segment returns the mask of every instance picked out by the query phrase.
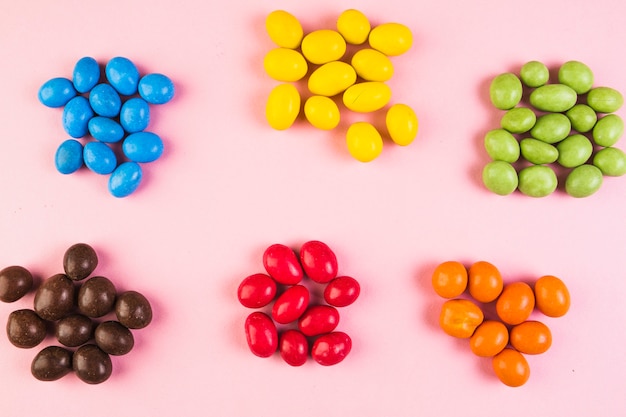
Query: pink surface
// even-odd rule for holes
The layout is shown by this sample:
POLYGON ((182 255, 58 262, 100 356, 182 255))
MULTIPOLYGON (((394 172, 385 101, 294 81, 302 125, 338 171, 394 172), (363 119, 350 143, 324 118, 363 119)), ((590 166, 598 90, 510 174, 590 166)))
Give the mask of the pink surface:
MULTIPOLYGON (((487 159, 481 145, 484 132, 497 126, 500 113, 488 104, 488 81, 502 71, 516 71, 527 60, 541 60, 553 68, 572 58, 587 63, 595 72, 597 85, 608 85, 626 94, 625 5, 621 0, 504 2, 499 0, 426 2, 321 0, 309 3, 237 0, 219 4, 204 1, 4 2, 0 5, 0 80, 3 148, 0 157, 1 267, 16 264, 29 268, 41 279, 60 271, 63 251, 75 242, 89 242, 102 258, 96 273, 109 277, 119 288, 142 291, 154 305, 154 323, 136 333, 136 347, 129 355, 113 359, 115 372, 106 383, 90 387, 71 375, 50 384, 35 380, 28 370, 36 349, 22 350, 0 337, 1 412, 2 416, 69 415, 358 416, 469 415, 620 415, 626 408, 626 362, 623 354, 626 281, 626 178, 607 178, 599 192, 588 199, 574 199, 560 192, 543 199, 493 195, 482 187, 479 173, 487 159), (346 153, 342 128, 328 133, 301 125, 281 133, 266 126, 263 110, 266 95, 275 84, 262 70, 262 57, 272 45, 264 30, 264 17, 274 9, 287 9, 301 19, 306 30, 331 27, 342 9, 359 7, 374 23, 396 21, 410 26, 416 41, 411 51, 394 59, 393 101, 412 105, 421 122, 417 141, 405 149, 387 144, 381 157, 369 165, 356 162, 346 153), (151 129, 163 137, 166 148, 163 158, 147 168, 143 187, 128 199, 116 200, 106 191, 106 178, 85 171, 67 177, 56 173, 52 158, 57 145, 67 138, 61 127, 61 111, 43 107, 35 98, 41 83, 54 76, 70 76, 75 61, 86 54, 102 62, 119 55, 131 58, 142 72, 162 72, 173 78, 178 92, 173 102, 154 110, 151 129), (248 311, 236 301, 236 288, 243 277, 262 270, 261 254, 271 242, 298 246, 310 239, 324 240, 337 252, 340 272, 360 279, 362 298, 343 310, 339 328, 354 337, 351 356, 335 367, 322 367, 311 361, 301 368, 291 368, 278 357, 259 359, 248 351, 242 326, 248 311), (507 280, 533 280, 544 274, 558 275, 569 285, 573 305, 568 316, 546 320, 555 341, 547 353, 529 358, 532 374, 525 387, 506 388, 491 373, 489 360, 474 357, 465 341, 454 340, 439 330, 436 320, 441 302, 430 289, 430 273, 436 264, 449 258, 467 263, 483 259, 498 265, 507 280)), ((32 295, 16 303, 0 305, 0 319, 32 302, 32 295)))

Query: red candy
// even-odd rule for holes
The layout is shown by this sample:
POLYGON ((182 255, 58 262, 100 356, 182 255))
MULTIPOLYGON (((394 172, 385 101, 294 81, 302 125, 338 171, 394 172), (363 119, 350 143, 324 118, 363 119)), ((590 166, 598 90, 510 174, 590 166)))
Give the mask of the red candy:
POLYGON ((291 329, 284 332, 280 338, 279 347, 279 351, 281 356, 285 362, 292 366, 301 366, 306 362, 308 355, 308 342, 305 336, 301 332, 291 329))
POLYGON ((309 278, 318 283, 326 283, 337 276, 338 266, 336 256, 332 250, 327 245, 322 242, 316 241, 310 241, 303 244, 300 251, 300 258, 304 271, 309 278))
POLYGON ((274 244, 267 248, 263 255, 263 264, 268 274, 280 284, 290 285, 294 285, 300 282, 303 277, 303 272, 296 255, 292 249, 282 244, 274 244))
POLYGON ((261 312, 254 312, 249 315, 245 322, 245 332, 248 345, 253 354, 260 357, 268 357, 272 355, 276 352, 278 345, 278 336, 276 326, 270 317, 261 312))
POLYGON ((248 276, 242 281, 238 288, 238 298, 241 304, 249 308, 259 308, 268 305, 275 297, 277 290, 276 282, 269 276, 265 274, 259 273, 248 276))
POLYGON ((311 354, 314 360, 320 364, 326 366, 334 365, 340 362, 351 352, 352 342, 349 336, 343 332, 333 332, 321 336, 315 340, 312 349, 311 354))
POLYGON ((289 288, 282 294, 278 298, 275 302, 272 309, 272 316, 275 321, 282 324, 286 324, 296 320, 304 313, 308 305, 310 296, 307 288, 301 285, 296 285, 289 288))
POLYGON ((337 326, 339 322, 339 313, 335 307, 324 305, 317 305, 309 308, 300 318, 298 322, 298 327, 303 334, 307 336, 315 336, 332 332, 337 326))
POLYGON ((347 276, 341 276, 343 277, 338 277, 329 282, 324 291, 324 299, 329 304, 336 307, 344 307, 350 305, 357 299, 360 294, 360 285, 354 278, 347 276))

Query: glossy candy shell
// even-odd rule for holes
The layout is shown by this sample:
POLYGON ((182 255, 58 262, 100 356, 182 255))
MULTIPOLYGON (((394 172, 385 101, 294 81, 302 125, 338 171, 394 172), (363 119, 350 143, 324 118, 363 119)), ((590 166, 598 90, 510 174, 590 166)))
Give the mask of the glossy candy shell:
POLYGON ((65 174, 70 174, 80 169, 83 165, 83 145, 79 142, 73 139, 68 139, 59 146, 55 154, 55 166, 58 172, 65 174))
POLYGON ((67 134, 74 138, 82 138, 88 133, 88 121, 95 115, 88 100, 82 96, 76 96, 69 101, 65 106, 63 110, 62 121, 63 127, 67 134))
POLYGON ((259 308, 268 305, 274 298, 276 294, 277 288, 276 282, 269 276, 265 274, 260 273, 247 276, 239 285, 237 293, 238 299, 243 306, 250 308, 259 308))
POLYGON ((335 307, 324 305, 319 305, 308 308, 298 321, 298 327, 303 334, 307 336, 315 336, 332 332, 338 325, 340 318, 339 313, 335 307))
POLYGON ((174 84, 170 78, 162 74, 156 73, 144 75, 139 81, 138 88, 139 95, 147 102, 151 104, 165 104, 172 100, 175 94, 175 88, 174 84))
POLYGON ((120 141, 124 135, 124 130, 118 122, 111 118, 97 116, 92 118, 91 118, 88 124, 88 128, 89 132, 93 138, 102 142, 113 143, 120 141))
POLYGON ((125 156, 131 161, 143 163, 153 162, 159 158, 163 152, 163 142, 159 136, 151 132, 139 132, 128 135, 123 142, 122 149, 125 156))
POLYGON ((79 59, 75 65, 73 72, 73 84, 76 90, 80 93, 87 93, 98 83, 100 76, 100 66, 94 58, 90 57, 84 57, 79 59))
POLYGON ((300 366, 304 364, 308 357, 308 342, 305 336, 300 332, 290 328, 281 335, 278 348, 281 356, 285 362, 292 366, 300 366))
POLYGON ((295 252, 290 248, 281 244, 273 244, 264 251, 263 258, 263 265, 268 274, 280 284, 291 285, 299 283, 303 278, 303 271, 295 252))
POLYGON ((122 104, 121 99, 118 93, 111 85, 104 83, 95 86, 91 91, 89 95, 89 103, 96 114, 106 117, 114 117, 119 114, 122 104))
POLYGON ((83 153, 84 164, 92 171, 98 174, 104 175, 112 173, 116 169, 117 163, 117 158, 111 148, 103 142, 89 142, 84 146, 83 153))
POLYGON ((66 78, 58 77, 46 81, 41 87, 38 93, 39 101, 47 107, 56 108, 66 105, 71 99, 75 97, 77 93, 72 82, 66 78))
POLYGON ((343 332, 333 332, 321 336, 316 339, 311 350, 311 355, 315 361, 324 366, 331 366, 340 363, 351 352, 352 342, 349 336, 343 332))
POLYGON ((335 278, 337 275, 338 268, 336 255, 325 243, 318 241, 310 241, 303 244, 300 250, 300 260, 305 273, 311 280, 320 283, 326 283, 335 278))
POLYGON ((144 130, 148 127, 150 120, 150 108, 148 103, 142 98, 135 97, 128 100, 122 105, 120 112, 120 123, 126 132, 131 133, 140 132, 144 130))
POLYGON ((109 82, 120 94, 128 96, 136 94, 139 80, 139 74, 138 70, 132 61, 124 57, 114 57, 106 64, 105 71, 106 78, 109 82))
POLYGON ((254 312, 247 317, 245 323, 245 331, 247 343, 252 353, 260 357, 267 357, 271 356, 276 352, 278 345, 278 335, 276 327, 271 318, 262 312, 254 312))
POLYGON ((360 296, 360 286, 357 280, 348 276, 342 276, 334 279, 329 282, 324 290, 323 296, 325 301, 329 304, 336 307, 344 307, 353 303, 360 296))
POLYGON ((109 179, 108 188, 111 194, 116 197, 121 198, 125 197, 133 193, 140 185, 142 177, 142 170, 140 165, 135 162, 124 162, 117 167, 112 173, 109 179))
POLYGON ((291 323, 299 318, 305 311, 309 303, 310 295, 308 289, 301 285, 297 285, 290 287, 277 298, 272 308, 272 318, 277 322, 283 324, 291 323))

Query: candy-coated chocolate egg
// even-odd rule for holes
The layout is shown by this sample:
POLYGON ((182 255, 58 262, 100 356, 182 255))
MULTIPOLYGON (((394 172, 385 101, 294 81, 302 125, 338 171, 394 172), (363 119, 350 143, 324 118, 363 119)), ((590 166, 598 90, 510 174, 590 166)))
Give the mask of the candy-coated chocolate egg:
POLYGON ((247 343, 249 348, 254 355, 261 357, 267 357, 271 356, 276 352, 278 345, 278 336, 276 326, 270 317, 264 313, 260 312, 253 312, 246 318, 245 325, 245 331, 247 343))
POLYGON ((330 281, 324 290, 323 296, 325 301, 329 304, 336 307, 344 307, 353 303, 360 296, 360 286, 357 280, 348 276, 340 276, 330 281))
POLYGON ((75 97, 77 93, 71 81, 66 78, 58 77, 49 80, 44 83, 39 90, 38 95, 39 101, 47 107, 56 108, 66 105, 71 99, 75 97))
POLYGON ((93 344, 86 344, 77 349, 73 356, 72 367, 77 377, 87 384, 98 384, 106 381, 112 375, 112 362, 109 355, 93 344))
POLYGON ((530 376, 530 368, 526 359, 523 354, 514 349, 508 348, 504 348, 500 353, 493 357, 492 362, 492 366, 496 375, 506 386, 517 387, 524 385, 528 380, 530 376))
POLYGON ((450 336, 461 338, 470 338, 476 329, 483 321, 484 315, 481 309, 470 300, 460 299, 447 300, 442 306, 439 321, 440 327, 450 336))
POLYGON ((271 127, 277 130, 284 130, 289 128, 295 121, 300 111, 301 101, 300 95, 296 87, 291 84, 280 84, 272 89, 268 96, 266 104, 266 119, 271 127))
POLYGON ((32 289, 33 285, 33 275, 25 268, 17 265, 7 267, 0 270, 0 301, 9 303, 17 301, 32 289))
POLYGON ((303 277, 303 271, 295 252, 290 248, 282 244, 272 244, 264 251, 263 258, 263 264, 268 274, 280 284, 291 285, 299 283, 303 277))
POLYGON ((63 110, 62 121, 63 127, 67 134, 74 138, 82 138, 88 133, 88 122, 94 115, 94 113, 87 98, 81 96, 77 96, 68 101, 63 110))
POLYGON ((127 100, 122 106, 120 112, 120 123, 126 132, 131 133, 140 132, 144 130, 148 127, 150 120, 150 108, 148 103, 144 99, 137 97, 127 100))
POLYGON ((308 355, 308 342, 306 337, 300 332, 294 329, 288 329, 280 337, 279 346, 278 348, 281 356, 285 362, 292 366, 301 366, 306 362, 308 355))
POLYGON ((299 318, 305 311, 309 303, 310 295, 308 289, 302 285, 294 285, 283 292, 275 301, 271 311, 272 317, 276 322, 283 324, 291 323, 299 318))
POLYGON ((468 275, 466 267, 461 263, 457 261, 445 261, 436 266, 431 277, 432 286, 435 292, 441 297, 451 299, 459 296, 466 290, 468 281, 468 275))
POLYGON ((100 276, 96 276, 88 279, 83 283, 78 291, 77 303, 78 311, 85 316, 94 318, 101 317, 112 311, 116 300, 116 289, 114 285, 108 278, 100 276))
POLYGON ((65 174, 70 174, 75 172, 83 166, 83 145, 75 139, 68 139, 60 144, 55 154, 55 166, 58 172, 65 174))
POLYGON ((294 49, 299 47, 301 43, 304 34, 302 26, 296 17, 289 13, 283 10, 274 10, 266 17, 265 24, 266 30, 271 40, 278 46, 288 48, 294 49))
POLYGON ((332 332, 318 337, 314 342, 311 352, 313 359, 320 364, 324 366, 331 366, 339 363, 344 360, 346 356, 350 353, 352 345, 352 340, 345 332, 332 332))
POLYGON ((308 241, 303 244, 300 250, 300 260, 305 274, 312 280, 319 283, 326 283, 337 276, 338 267, 336 255, 325 243, 318 241, 308 241))
POLYGON ((121 324, 130 329, 143 329, 151 323, 153 315, 151 305, 144 295, 136 291, 126 291, 118 296, 115 305, 115 313, 118 320, 121 324))
POLYGON ((477 261, 470 266, 468 273, 468 283, 470 295, 476 300, 480 302, 487 303, 496 300, 501 293, 504 285, 502 277, 497 267, 486 261, 477 261))
POLYGON ((502 351, 508 343, 509 339, 509 333, 507 328, 502 322, 494 320, 486 320, 477 327, 470 339, 470 347, 473 353, 482 357, 493 357, 502 351))
POLYGON ((351 60, 351 64, 355 70, 358 76, 367 81, 377 81, 381 82, 388 81, 393 76, 394 70, 393 64, 389 58, 378 50, 367 48, 358 51, 354 54, 351 60))
POLYGON ((328 29, 321 29, 309 33, 302 39, 301 48, 302 53, 307 60, 313 64, 321 65, 332 61, 336 61, 343 57, 346 51, 346 43, 343 37, 336 31, 328 29))
POLYGON ((85 166, 95 173, 103 175, 109 174, 113 172, 117 166, 117 157, 111 148, 105 143, 97 141, 86 143, 83 149, 83 158, 85 166))
POLYGON ((125 156, 131 161, 142 163, 147 163, 155 161, 162 155, 164 147, 163 143, 160 137, 154 133, 145 131, 129 134, 123 141, 122 146, 122 150, 125 156))
POLYGON ((308 65, 301 53, 295 50, 286 48, 276 48, 271 50, 265 55, 263 64, 266 72, 270 77, 278 81, 287 82, 294 82, 303 78, 306 74, 308 70, 308 65))
POLYGON ((70 313, 74 306, 74 300, 75 288, 73 282, 64 274, 57 274, 45 280, 38 288, 35 294, 34 303, 34 309, 41 318, 45 320, 54 321, 61 319, 70 313))
POLYGON ((122 139, 125 133, 123 127, 118 122, 111 118, 97 116, 89 119, 88 128, 89 132, 93 138, 99 141, 109 143, 115 143, 122 139))
POLYGON ((404 146, 411 144, 417 135, 418 129, 418 120, 416 115, 412 108, 404 104, 398 103, 391 106, 386 113, 386 124, 387 130, 393 142, 399 145, 404 146))
POLYGON ((516 325, 521 323, 528 319, 534 308, 535 304, 535 298, 532 288, 527 284, 523 282, 515 282, 505 286, 502 292, 496 302, 496 311, 499 318, 507 324, 516 325))
POLYGON ((100 78, 100 67, 97 61, 91 57, 84 57, 79 59, 75 65, 73 72, 73 83, 76 90, 80 93, 87 93, 94 87, 97 85, 100 78))
POLYGON ((569 310, 571 301, 569 291, 567 287, 561 279, 551 275, 546 275, 538 279, 534 285, 534 290, 536 306, 544 315, 551 317, 560 317, 566 314, 569 310))
POLYGON ((238 288, 237 295, 238 299, 243 306, 250 308, 259 308, 268 305, 275 297, 277 290, 276 281, 266 274, 258 273, 246 277, 240 284, 238 288))
POLYGON ((357 45, 364 43, 368 38, 371 29, 371 25, 367 17, 360 11, 353 9, 348 9, 340 14, 337 20, 337 30, 343 37, 347 43, 357 45))
POLYGON ((308 80, 308 88, 311 93, 317 95, 330 97, 338 94, 344 91, 355 83, 357 79, 357 74, 352 66, 342 61, 334 61, 323 65, 313 71, 308 80))
POLYGON ((361 162, 369 162, 375 159, 381 154, 383 146, 382 138, 380 134, 373 125, 367 122, 354 122, 348 129, 346 136, 346 142, 349 153, 357 160, 361 162))
POLYGON ((139 80, 138 89, 139 95, 147 102, 151 104, 165 104, 172 100, 175 94, 175 87, 173 81, 168 77, 159 73, 152 73, 144 76, 139 80))
POLYGON ((109 117, 114 117, 119 114, 122 104, 121 99, 118 93, 110 84, 104 83, 95 86, 89 93, 89 102, 94 112, 100 116, 109 117))
POLYGON ((21 309, 10 313, 7 321, 6 332, 9 342, 19 348, 31 348, 36 346, 43 341, 46 335, 46 323, 35 311, 28 309, 21 309))
POLYGON ((513 347, 520 352, 526 354, 540 354, 546 352, 550 347, 552 343, 552 337, 550 329, 543 323, 538 321, 526 321, 514 326, 513 326, 510 332, 510 342, 513 347))
POLYGON ((58 342, 68 347, 76 347, 86 343, 92 338, 94 323, 90 318, 81 314, 71 314, 61 319, 56 323, 55 334, 58 342))
POLYGON ((110 320, 111 321, 104 321, 97 326, 94 333, 95 342, 98 347, 108 354, 117 356, 124 355, 131 351, 134 345, 134 338, 130 330, 118 322, 110 320))
POLYGON ((340 318, 339 313, 335 307, 324 305, 316 305, 307 309, 298 321, 298 327, 305 336, 315 336, 332 332, 337 327, 340 318))
POLYGON ((400 55, 408 51, 411 47, 413 43, 413 37, 409 28, 403 24, 397 23, 384 23, 373 28, 369 34, 369 43, 371 47, 389 56, 395 56, 400 55))
POLYGON ((41 381, 51 381, 58 380, 72 371, 72 352, 59 346, 48 346, 40 351, 35 357, 31 364, 31 374, 37 379, 41 381))
POLYGON ((63 267, 66 275, 71 279, 75 281, 79 281, 86 278, 94 271, 98 264, 98 259, 97 254, 91 246, 85 243, 78 243, 71 246, 65 251, 63 259, 63 267))
POLYGON ((343 103, 348 109, 357 112, 372 112, 382 108, 391 100, 391 90, 387 84, 380 82, 367 81, 355 84, 347 88, 343 94, 343 103))
POLYGON ((108 184, 109 191, 114 197, 122 198, 132 194, 140 185, 142 178, 142 170, 140 164, 130 161, 120 164, 111 174, 108 184))
POLYGON ((120 94, 128 96, 136 94, 139 80, 139 72, 134 63, 127 58, 123 57, 114 57, 105 65, 105 74, 108 81, 120 94))
POLYGON ((315 95, 307 99, 304 106, 304 113, 307 120, 315 127, 324 130, 330 130, 336 128, 340 121, 340 112, 338 106, 331 98, 325 96, 315 95))

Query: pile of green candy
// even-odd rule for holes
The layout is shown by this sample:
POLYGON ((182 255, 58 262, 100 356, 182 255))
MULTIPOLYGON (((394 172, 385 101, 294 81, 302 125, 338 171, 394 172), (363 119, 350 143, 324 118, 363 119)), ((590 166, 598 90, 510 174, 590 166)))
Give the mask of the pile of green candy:
POLYGON ((522 66, 519 75, 509 72, 495 76, 490 85, 490 100, 497 109, 506 111, 501 119, 501 128, 488 131, 484 139, 484 147, 492 160, 483 169, 483 182, 487 189, 499 195, 509 195, 517 189, 522 193, 532 197, 545 197, 557 189, 557 171, 565 173, 565 192, 574 197, 586 197, 596 192, 602 184, 604 176, 620 176, 626 174, 626 153, 614 146, 624 132, 624 122, 615 112, 623 105, 623 95, 616 90, 608 87, 593 87, 594 75, 588 66, 578 61, 567 61, 558 69, 558 83, 549 83, 549 70, 542 62, 530 61, 522 66), (521 104, 527 100, 529 105, 521 104))

